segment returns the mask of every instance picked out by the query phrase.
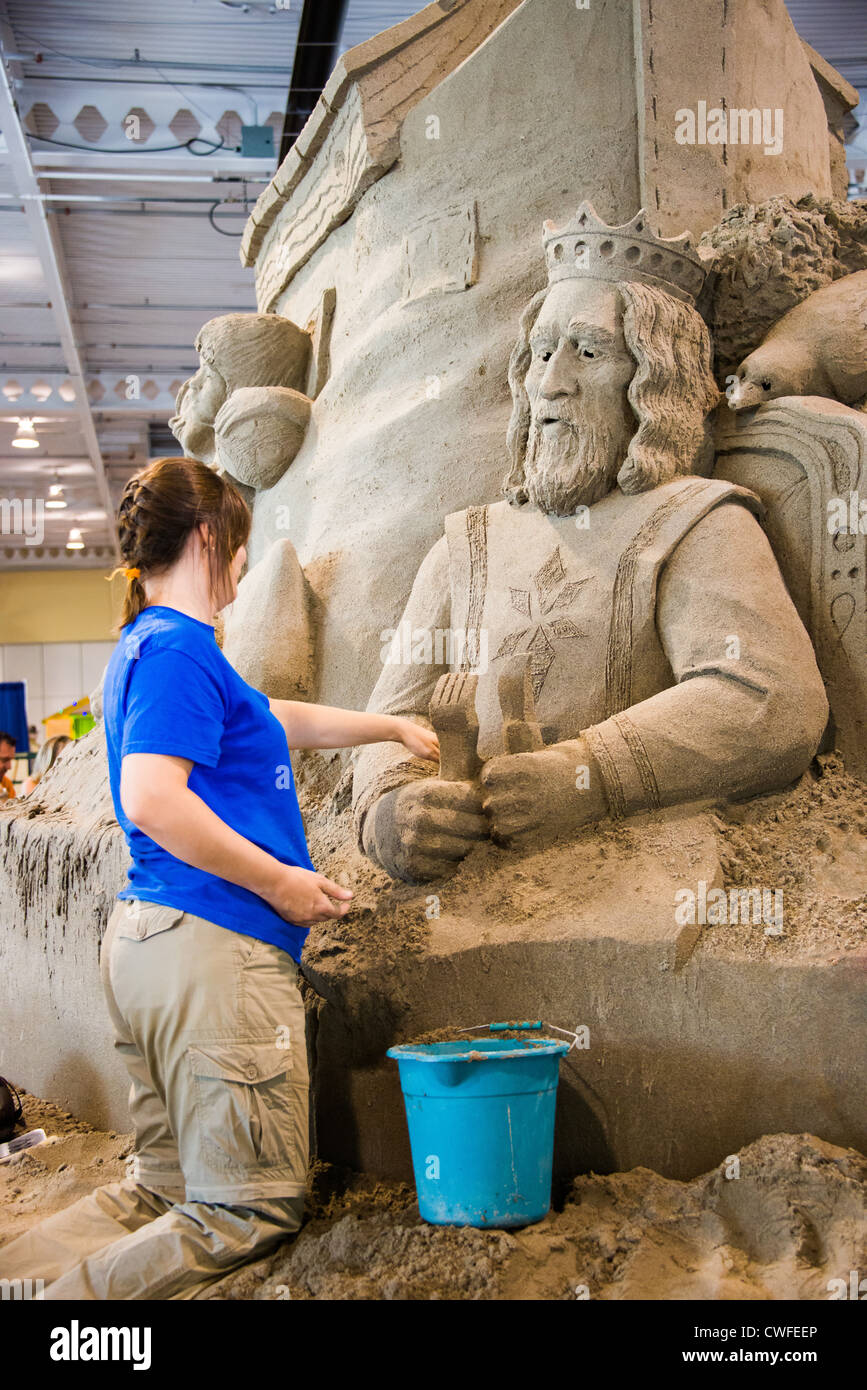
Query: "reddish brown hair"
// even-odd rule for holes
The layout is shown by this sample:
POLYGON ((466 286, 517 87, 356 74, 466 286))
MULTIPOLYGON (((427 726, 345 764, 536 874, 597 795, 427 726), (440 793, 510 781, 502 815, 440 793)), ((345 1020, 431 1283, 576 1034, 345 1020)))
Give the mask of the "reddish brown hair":
POLYGON ((120 549, 125 568, 136 569, 141 573, 129 579, 119 626, 123 627, 133 621, 147 604, 143 580, 169 569, 180 557, 191 531, 204 522, 215 542, 209 557, 209 586, 211 599, 217 607, 233 557, 249 537, 251 522, 250 510, 238 492, 226 479, 201 462, 183 457, 167 457, 154 460, 127 482, 116 514, 120 549))

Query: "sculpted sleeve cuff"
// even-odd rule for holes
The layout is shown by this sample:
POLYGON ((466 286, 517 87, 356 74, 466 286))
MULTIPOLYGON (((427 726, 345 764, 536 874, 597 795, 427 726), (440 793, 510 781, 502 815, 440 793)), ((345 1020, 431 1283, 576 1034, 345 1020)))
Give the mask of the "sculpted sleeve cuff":
POLYGON ((606 792, 611 816, 617 818, 633 814, 639 811, 658 809, 661 803, 655 772, 640 732, 625 711, 583 731, 583 735, 594 758, 606 792))

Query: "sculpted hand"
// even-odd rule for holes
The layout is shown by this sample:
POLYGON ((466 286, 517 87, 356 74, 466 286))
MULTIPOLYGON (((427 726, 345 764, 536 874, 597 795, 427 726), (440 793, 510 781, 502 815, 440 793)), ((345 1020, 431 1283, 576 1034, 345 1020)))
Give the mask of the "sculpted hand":
POLYGON ((543 835, 553 838, 603 817, 607 811, 607 799, 596 767, 582 739, 556 744, 537 752, 498 756, 485 763, 481 775, 484 811, 490 822, 492 839, 511 848, 523 848, 533 839, 543 835))
POLYGON ((410 882, 421 882, 444 876, 451 871, 478 841, 489 836, 489 827, 481 807, 481 797, 477 786, 470 782, 446 782, 435 777, 410 782, 382 796, 369 811, 364 821, 363 840, 365 851, 392 876, 410 882))

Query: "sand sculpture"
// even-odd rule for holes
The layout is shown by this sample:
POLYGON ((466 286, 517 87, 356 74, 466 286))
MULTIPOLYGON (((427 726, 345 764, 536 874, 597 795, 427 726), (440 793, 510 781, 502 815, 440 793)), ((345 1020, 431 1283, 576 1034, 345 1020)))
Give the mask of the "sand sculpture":
MULTIPOLYGON (((486 667, 446 700, 467 710, 466 741, 482 761, 476 784, 409 760, 385 744, 360 751, 355 779, 356 816, 364 848, 389 874, 414 881, 438 877, 485 835, 519 847, 596 821, 710 796, 745 795, 784 786, 806 768, 824 732, 828 707, 813 652, 752 509, 759 509, 755 495, 718 481, 688 475, 708 472, 713 458, 708 417, 718 401, 707 329, 693 307, 706 273, 688 238, 660 239, 652 233, 645 209, 625 226, 608 227, 586 202, 563 229, 545 224, 548 285, 527 305, 510 362, 512 468, 505 481, 506 501, 449 515, 444 536, 424 560, 400 624, 416 643, 427 633, 448 633, 465 670, 484 644, 486 667), (525 664, 529 688, 518 720, 538 730, 522 751, 503 739, 515 663, 525 664)), ((446 651, 418 664, 385 665, 369 707, 441 725, 437 683, 450 666, 446 651)))
MULTIPOLYGON (((228 475, 251 505, 258 490, 273 488, 298 453, 310 422, 312 398, 299 388, 302 383, 316 394, 323 383, 330 318, 303 330, 287 319, 271 314, 230 314, 205 323, 196 340, 200 370, 181 387, 170 427, 187 454, 228 475)), ((290 539, 280 536, 255 568, 245 570, 235 604, 219 626, 218 641, 243 678, 277 699, 311 698, 314 638, 312 632, 309 590, 290 539), (256 634, 255 619, 267 612, 272 615, 271 638, 266 644, 256 634)))
MULTIPOLYGON (((797 37, 782 2, 597 0, 585 11, 557 0, 443 0, 342 58, 305 130, 253 212, 242 247, 262 312, 205 326, 199 381, 181 396, 176 426, 184 447, 248 486, 253 510, 249 572, 225 625, 224 650, 265 691, 357 707, 393 701, 442 729, 442 769, 364 757, 300 760, 297 774, 315 863, 356 889, 351 918, 312 934, 305 957, 316 1149, 323 1157, 399 1177, 410 1171, 402 1106, 386 1047, 428 1031, 523 1015, 588 1029, 589 1047, 564 1063, 556 1153, 560 1176, 648 1166, 669 1177, 694 1178, 765 1133, 810 1131, 829 1143, 865 1148, 862 1063, 852 1050, 864 1017, 864 531, 851 525, 853 494, 865 494, 865 416, 843 400, 805 393, 734 413, 725 402, 726 380, 792 308, 829 284, 849 303, 846 280, 867 269, 867 220, 840 188, 839 121, 856 94, 797 37), (770 156, 744 142, 682 144, 676 112, 700 104, 785 114, 783 150, 770 156), (780 891, 783 916, 715 917, 709 903, 780 891), (568 424, 578 388, 595 424, 580 448, 568 424), (284 335, 286 368, 274 374, 259 330, 284 335), (691 895, 698 912, 678 913, 678 895, 691 895)), ((98 726, 0 826, 9 945, 3 944, 9 1073, 103 1125, 126 1126, 125 1089, 106 1038, 97 966, 99 936, 124 869, 98 726), (44 1003, 38 1050, 26 1044, 35 999, 44 1003)))
POLYGON ((311 335, 287 319, 267 314, 228 314, 211 320, 202 327, 195 344, 201 361, 198 372, 181 386, 170 428, 189 456, 214 466, 250 490, 273 486, 298 453, 310 419, 310 399, 300 388, 307 380, 311 351, 311 335))
POLYGON ((860 272, 815 291, 804 301, 787 312, 773 327, 759 347, 740 364, 728 394, 730 408, 737 410, 752 408, 783 396, 822 396, 863 408, 867 394, 867 272, 860 272))

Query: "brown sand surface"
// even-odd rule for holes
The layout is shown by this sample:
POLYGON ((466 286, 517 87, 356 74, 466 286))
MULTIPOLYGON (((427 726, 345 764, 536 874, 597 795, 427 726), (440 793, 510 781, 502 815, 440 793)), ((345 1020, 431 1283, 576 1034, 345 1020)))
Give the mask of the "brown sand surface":
MULTIPOLYGON (((300 1234, 269 1256, 213 1284, 202 1296, 222 1300, 469 1300, 682 1299, 735 1300, 828 1299, 828 1281, 867 1267, 867 1158, 808 1135, 770 1135, 756 1141, 712 1171, 689 1182, 672 1181, 641 1167, 625 1174, 577 1176, 561 1204, 540 1223, 512 1232, 429 1226, 420 1219, 413 1187, 316 1163, 311 1167, 306 1218, 300 1234)), ((131 1136, 97 1131, 58 1108, 23 1093, 27 1126, 45 1128, 49 1141, 0 1166, 0 1275, 3 1243, 100 1184, 122 1179, 131 1136)))
MULTIPOLYGON (((766 935, 761 925, 731 923, 702 926, 700 945, 711 953, 748 959, 806 959, 859 952, 867 942, 867 784, 848 774, 836 753, 816 757, 811 767, 791 788, 738 803, 703 807, 711 816, 724 889, 758 886, 782 891, 784 928, 780 935, 766 935)), ((424 951, 429 927, 425 912, 428 895, 447 891, 450 908, 468 922, 479 916, 480 923, 544 920, 563 897, 574 894, 574 863, 571 855, 517 854, 486 841, 469 854, 449 880, 416 886, 393 882, 358 851, 351 826, 346 772, 334 783, 339 761, 318 754, 305 755, 299 767, 297 783, 313 860, 321 871, 354 890, 353 908, 345 919, 314 926, 305 947, 305 962, 313 966, 325 956, 339 956, 341 967, 351 971, 359 958, 375 954, 386 970, 399 954, 424 951), (486 890, 494 880, 498 888, 494 900, 486 890)), ((590 841, 600 864, 611 855, 627 864, 641 838, 630 819, 590 826, 569 842, 590 841)))

